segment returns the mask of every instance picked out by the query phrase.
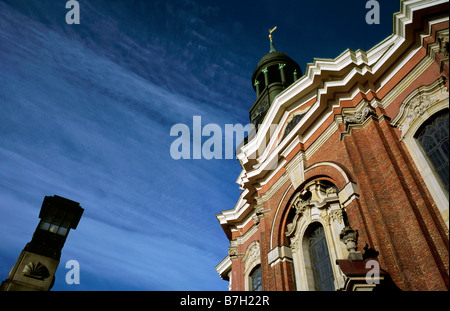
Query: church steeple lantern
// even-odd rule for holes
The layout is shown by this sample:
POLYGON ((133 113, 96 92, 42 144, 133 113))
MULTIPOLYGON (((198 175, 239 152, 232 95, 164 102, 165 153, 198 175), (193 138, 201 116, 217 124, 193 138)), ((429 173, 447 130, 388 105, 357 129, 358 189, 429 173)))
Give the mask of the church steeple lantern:
POLYGON ((273 41, 272 33, 276 30, 277 27, 275 27, 269 31, 270 47, 269 53, 262 57, 252 76, 253 86, 257 97, 255 102, 249 110, 250 121, 255 125, 260 124, 276 96, 296 81, 299 74, 301 75, 301 69, 297 63, 284 53, 276 50, 273 41))

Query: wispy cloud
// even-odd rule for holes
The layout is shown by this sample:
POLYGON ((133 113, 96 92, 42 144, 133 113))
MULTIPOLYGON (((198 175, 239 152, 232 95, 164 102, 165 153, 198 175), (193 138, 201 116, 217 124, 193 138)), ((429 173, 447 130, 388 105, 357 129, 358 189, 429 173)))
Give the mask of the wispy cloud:
POLYGON ((224 282, 219 279, 215 280, 216 276, 214 270, 215 258, 206 252, 202 252, 196 247, 170 237, 154 236, 137 232, 131 232, 90 219, 86 218, 75 233, 71 236, 61 261, 76 260, 80 263, 80 286, 66 285, 63 279, 68 270, 63 267, 58 272, 58 285, 67 290, 74 289, 88 290, 94 289, 102 282, 109 282, 109 288, 115 290, 123 289, 142 290, 202 290, 222 288, 224 282), (98 236, 93 240, 88 229, 86 228, 97 227, 99 232, 98 236), (124 239, 117 238, 124 235, 128 238, 124 239))
MULTIPOLYGON (((83 270, 92 276, 91 284, 100 285, 94 279, 103 278, 110 288, 175 289, 204 289, 216 263, 221 259, 226 242, 213 215, 221 209, 216 204, 227 199, 232 206, 234 198, 228 194, 219 194, 221 186, 215 176, 223 169, 201 162, 181 162, 170 159, 170 125, 187 120, 186 116, 203 115, 219 120, 225 117, 226 111, 218 112, 213 105, 206 105, 206 101, 217 96, 212 91, 193 99, 178 86, 178 92, 153 82, 140 72, 135 72, 136 62, 123 55, 115 59, 98 50, 86 47, 91 37, 75 39, 24 15, 0 2, 0 69, 0 99, 3 112, 0 116, 1 189, 9 194, 1 203, 2 221, 14 222, 35 229, 38 211, 43 196, 57 194, 80 202, 86 211, 78 229, 69 236, 70 246, 66 254, 79 260, 83 270), (118 285, 111 281, 125 280, 126 276, 141 280, 139 284, 118 285), (15 199, 23 195, 29 198, 27 202, 15 199), (23 222, 25 216, 31 220, 23 222)), ((149 55, 145 65, 149 71, 161 71, 166 61, 174 56, 158 59, 157 55, 149 55)), ((131 48, 138 45, 112 22, 108 25, 119 35, 121 44, 131 48)), ((8 236, 0 238, 5 242, 4 252, 13 243, 25 244, 31 237, 29 230, 20 235, 22 242, 8 236)), ((179 77, 176 72, 166 72, 166 80, 184 84, 186 77, 179 77)), ((192 87, 200 92, 204 86, 198 79, 191 79, 192 87)), ((226 287, 225 283, 219 280, 212 289, 226 287)), ((18 254, 10 253, 7 265, 18 254)))

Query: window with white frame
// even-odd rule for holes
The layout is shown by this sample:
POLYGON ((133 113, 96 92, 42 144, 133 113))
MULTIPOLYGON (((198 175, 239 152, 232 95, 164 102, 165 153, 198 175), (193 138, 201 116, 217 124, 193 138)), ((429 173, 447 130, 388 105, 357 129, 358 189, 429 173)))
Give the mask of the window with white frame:
POLYGON ((339 234, 344 227, 343 215, 335 185, 323 180, 316 180, 305 185, 303 189, 294 195, 290 203, 291 209, 288 217, 286 235, 290 240, 296 288, 301 291, 332 291, 343 287, 345 279, 337 265, 333 264, 338 258, 343 258, 347 251, 345 246, 339 239, 339 234))
POLYGON ((431 163, 436 174, 440 179, 444 188, 448 193, 449 189, 449 112, 447 110, 442 113, 435 114, 435 115, 428 119, 416 133, 415 137, 418 141, 422 149, 431 163))
POLYGON ((400 106, 397 116, 391 121, 391 125, 398 128, 401 133, 400 139, 408 150, 440 213, 448 229, 449 226, 449 200, 448 157, 449 153, 448 140, 448 129, 449 95, 446 85, 446 80, 443 76, 430 84, 422 86, 410 93, 404 100, 400 106))
POLYGON ((262 289, 261 267, 260 250, 260 246, 259 241, 253 241, 248 247, 242 259, 244 266, 245 290, 254 291, 261 291, 262 289))

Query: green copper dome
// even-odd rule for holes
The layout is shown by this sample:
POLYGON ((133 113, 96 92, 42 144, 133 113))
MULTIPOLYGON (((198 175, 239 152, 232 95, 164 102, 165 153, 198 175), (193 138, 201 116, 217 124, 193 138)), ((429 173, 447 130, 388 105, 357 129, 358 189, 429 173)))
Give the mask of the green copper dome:
POLYGON ((256 124, 260 124, 276 96, 293 83, 302 75, 301 67, 291 58, 287 54, 275 50, 271 36, 269 36, 270 40, 270 51, 262 57, 252 75, 252 83, 257 97, 255 102, 249 110, 249 115, 251 123, 256 124))
POLYGON ((283 64, 289 64, 294 66, 297 71, 298 76, 301 76, 301 70, 298 64, 291 58, 286 54, 280 51, 272 51, 263 56, 260 60, 256 68, 253 73, 252 77, 252 81, 254 82, 258 74, 265 68, 272 65, 283 64))

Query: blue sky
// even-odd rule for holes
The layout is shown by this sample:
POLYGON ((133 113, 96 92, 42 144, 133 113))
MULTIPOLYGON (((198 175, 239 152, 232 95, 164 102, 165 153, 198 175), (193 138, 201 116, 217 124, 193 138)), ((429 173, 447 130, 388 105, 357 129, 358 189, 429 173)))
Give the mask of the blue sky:
POLYGON ((241 168, 237 160, 173 160, 170 155, 170 128, 178 122, 192 126, 193 116, 201 116, 203 124, 248 124, 248 111, 255 98, 250 79, 259 59, 269 51, 268 29, 279 26, 274 35, 275 46, 298 62, 303 71, 314 58, 335 58, 348 48, 367 50, 392 34, 392 14, 400 9, 398 1, 380 1, 381 24, 368 26, 365 21, 365 1, 216 1, 179 0, 175 1, 101 0, 80 0, 80 25, 66 25, 66 1, 34 0, 0 0, 0 230, 0 280, 4 280, 25 244, 29 242, 38 223, 38 213, 45 195, 58 195, 79 202, 85 211, 77 229, 71 231, 63 250, 54 290, 227 290, 227 285, 213 269, 227 254, 228 242, 215 216, 219 211, 233 208, 240 194, 236 180, 241 168), (65 262, 76 259, 80 264, 80 285, 65 284, 65 262))

